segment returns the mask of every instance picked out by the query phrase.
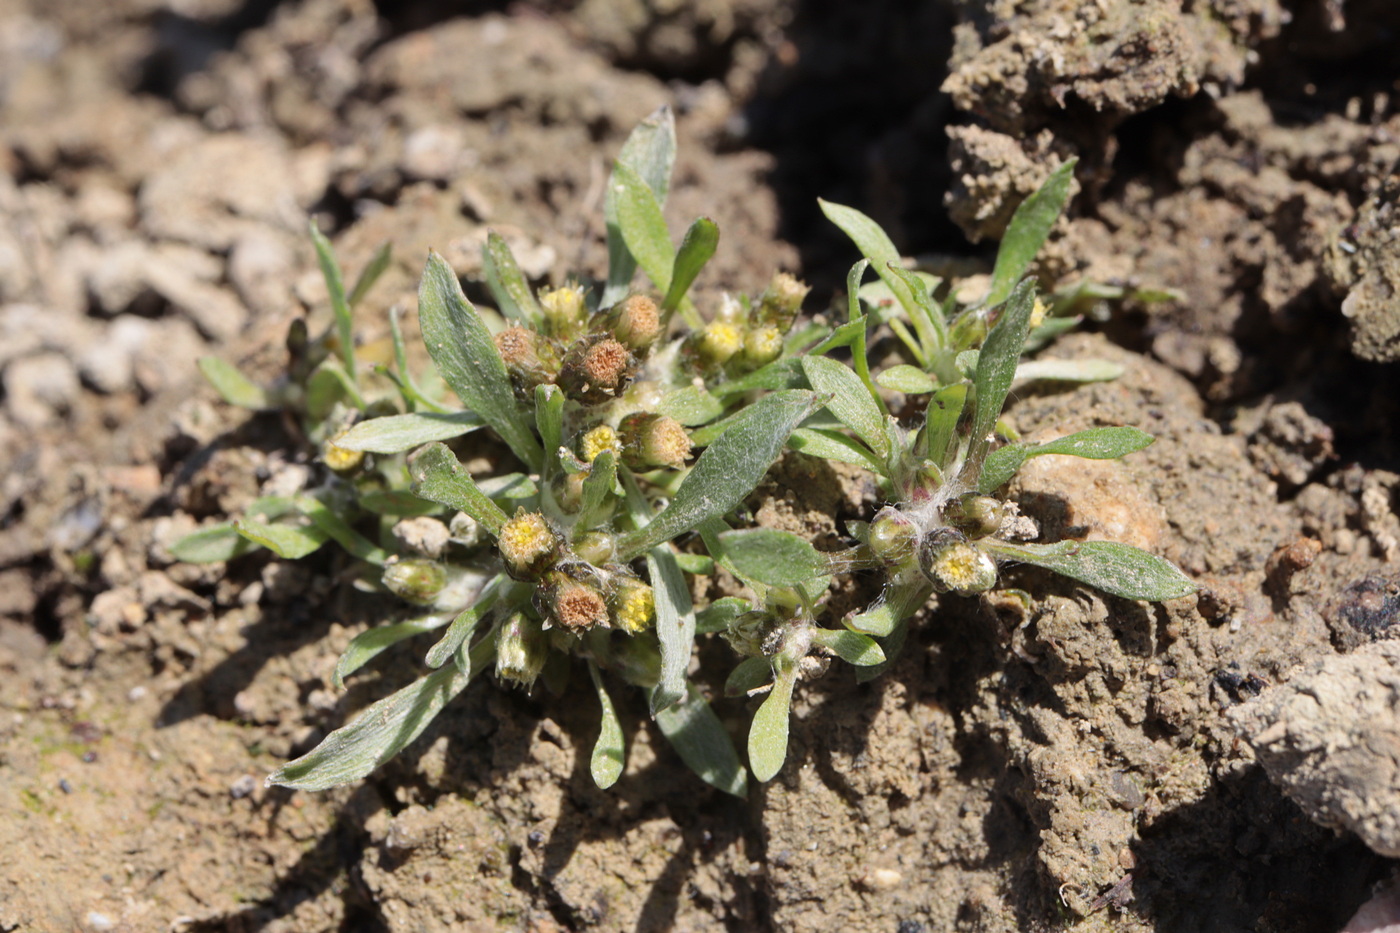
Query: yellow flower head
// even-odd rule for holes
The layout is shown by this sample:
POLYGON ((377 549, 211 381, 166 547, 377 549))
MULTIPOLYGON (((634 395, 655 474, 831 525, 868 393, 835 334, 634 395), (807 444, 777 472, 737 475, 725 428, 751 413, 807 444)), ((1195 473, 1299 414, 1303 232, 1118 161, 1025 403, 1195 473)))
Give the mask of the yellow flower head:
POLYGON ((615 588, 613 603, 613 611, 616 627, 631 634, 638 634, 653 625, 655 617, 655 606, 653 588, 646 583, 625 577, 615 588))
POLYGON ((610 450, 617 454, 621 453, 621 445, 617 431, 607 425, 600 425, 585 433, 580 440, 580 456, 586 462, 592 463, 602 452, 610 450))
POLYGON ((557 539, 541 514, 526 511, 522 508, 503 525, 498 541, 498 549, 510 573, 517 578, 534 578, 551 564, 557 549, 557 539))
POLYGON ((698 356, 706 366, 721 366, 734 356, 743 346, 743 335, 739 327, 726 321, 717 320, 711 322, 700 332, 696 348, 698 356))

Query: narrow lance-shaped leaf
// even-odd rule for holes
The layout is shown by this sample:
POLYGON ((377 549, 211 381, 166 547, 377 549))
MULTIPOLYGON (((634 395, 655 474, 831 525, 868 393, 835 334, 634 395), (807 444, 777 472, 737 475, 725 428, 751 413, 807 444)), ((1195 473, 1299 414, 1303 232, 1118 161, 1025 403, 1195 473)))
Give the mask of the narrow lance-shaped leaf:
POLYGON ((848 322, 853 322, 863 316, 860 306, 861 281, 870 264, 870 259, 862 258, 852 265, 848 272, 846 282, 848 322))
POLYGON ((235 526, 238 534, 257 544, 267 548, 280 557, 291 560, 300 559, 319 549, 330 538, 327 533, 315 525, 297 526, 286 524, 267 524, 245 517, 238 520, 235 526))
POLYGON ((968 456, 963 469, 963 480, 972 484, 979 475, 991 441, 991 437, 1011 386, 1028 330, 1035 299, 1035 284, 1028 280, 1018 285, 1003 309, 999 319, 988 335, 979 354, 974 384, 976 392, 968 456))
POLYGON ((347 305, 352 309, 358 305, 388 267, 392 256, 392 250, 390 242, 385 242, 376 252, 369 263, 364 268, 358 277, 347 298, 347 305))
POLYGON ((430 615, 422 618, 370 628, 354 637, 341 656, 333 673, 333 684, 338 690, 344 687, 344 679, 361 668, 393 645, 422 633, 438 629, 447 622, 446 617, 441 615, 430 615))
POLYGON ((699 386, 689 385, 667 391, 662 397, 655 410, 656 414, 667 416, 686 426, 694 426, 707 424, 724 413, 724 403, 718 398, 699 386))
POLYGON ((491 231, 482 249, 484 270, 488 287, 496 301, 502 315, 535 327, 539 326, 544 318, 543 311, 516 260, 506 240, 495 231, 491 231))
POLYGON ((442 637, 429 650, 425 659, 430 668, 439 668, 451 658, 460 657, 459 650, 470 639, 482 620, 495 605, 508 580, 504 575, 498 575, 487 584, 469 607, 463 610, 455 617, 442 637))
POLYGON ((803 356, 802 367, 813 389, 821 394, 830 396, 824 403, 827 409, 848 427, 882 459, 888 459, 891 449, 883 414, 855 372, 837 361, 825 357, 803 356))
POLYGON ((889 635, 883 637, 880 641, 881 649, 886 658, 883 662, 870 666, 858 667, 855 673, 857 683, 866 683, 878 678, 894 665, 907 639, 907 635, 910 625, 908 617, 898 620, 889 635))
POLYGON ((1184 573, 1167 560, 1126 544, 1106 541, 1063 541, 1052 544, 1013 544, 997 541, 985 541, 984 546, 996 556, 1039 566, 1092 586, 1107 594, 1130 599, 1156 601, 1184 597, 1198 588, 1184 573))
POLYGON ((506 370, 489 332, 463 293, 455 273, 443 258, 434 252, 430 254, 419 290, 419 315, 425 344, 440 374, 468 408, 478 413, 485 423, 494 429, 522 461, 534 471, 542 465, 543 452, 526 420, 521 417, 506 370))
POLYGON ((313 371, 307 382, 305 400, 307 413, 314 421, 322 421, 332 412, 337 402, 346 399, 362 411, 367 407, 366 402, 353 380, 338 359, 329 356, 313 371))
POLYGON ((438 442, 419 452, 409 465, 413 494, 466 513, 480 523, 493 537, 498 536, 507 518, 503 511, 480 490, 452 451, 438 442))
POLYGON ((468 433, 482 426, 482 420, 474 412, 460 411, 450 413, 420 412, 385 416, 360 422, 335 439, 335 444, 348 450, 384 454, 401 453, 430 442, 451 439, 468 433))
POLYGON ((619 225, 628 249, 638 264, 660 291, 669 291, 676 254, 664 219, 660 202, 645 180, 629 166, 619 163, 614 169, 612 183, 619 225))
POLYGON ((844 619, 845 626, 850 630, 879 637, 885 637, 895 631, 899 622, 917 612, 927 600, 932 590, 924 582, 891 585, 878 604, 863 612, 844 619))
POLYGON ((924 394, 933 392, 938 386, 936 380, 920 368, 905 364, 899 364, 882 371, 874 380, 884 388, 908 394, 924 394))
POLYGON ((813 629, 813 644, 830 650, 843 660, 857 667, 869 667, 883 663, 887 659, 879 644, 870 636, 848 630, 813 629))
POLYGON ((563 441, 563 412, 565 401, 564 393, 557 385, 545 383, 535 387, 535 411, 536 427, 540 434, 547 460, 552 461, 563 441))
POLYGON ((772 586, 796 586, 809 580, 827 569, 827 560, 807 540, 792 533, 769 528, 755 528, 722 533, 718 537, 724 554, 744 578, 772 586))
POLYGON ((355 558, 382 566, 388 559, 388 553, 356 531, 333 509, 313 495, 298 495, 295 500, 297 509, 309 518, 314 524, 355 558))
POLYGON ((1044 243, 1051 229, 1066 205, 1077 159, 1070 159, 1053 171, 1040 188, 1021 203, 1013 215, 999 249, 993 273, 991 289, 985 301, 986 306, 995 306, 1007 298, 1044 243))
POLYGON ((615 453, 609 449, 599 453, 592 463, 589 474, 582 484, 582 503, 579 510, 577 525, 578 529, 587 529, 595 527, 610 517, 612 510, 608 501, 613 492, 616 481, 617 465, 615 453))
POLYGON ((864 337, 870 319, 865 315, 860 315, 833 329, 819 342, 805 351, 805 355, 812 356, 820 356, 838 347, 853 346, 864 337))
POLYGON ((924 431, 921 439, 922 453, 940 468, 946 468, 951 461, 958 422, 964 409, 967 395, 967 386, 964 382, 940 388, 929 400, 924 431))
POLYGON ((341 360, 346 372, 353 381, 355 377, 355 364, 353 338, 353 320, 344 287, 342 273, 328 240, 321 232, 313 219, 310 225, 310 233, 323 277, 325 281, 335 320, 341 360))
POLYGON ((484 478, 477 484, 477 488, 490 499, 519 499, 530 498, 538 492, 538 488, 530 476, 520 473, 510 473, 484 478))
POLYGON ((240 534, 235 522, 224 522, 204 528, 187 535, 170 545, 170 553, 178 560, 190 563, 210 563, 230 560, 255 549, 259 546, 251 539, 240 534))
MULTIPOLYGON (((1018 366, 1015 379, 1015 385, 1039 381, 1082 383, 1109 381, 1119 378, 1125 372, 1122 365, 1102 359, 1074 359, 1062 360, 1044 360, 1024 361, 1018 366)), ((1038 329, 1032 332, 1032 337, 1037 333, 1038 329)))
POLYGON ((870 260, 873 268, 895 296, 912 320, 917 314, 916 301, 905 281, 892 272, 892 267, 900 266, 901 258, 893 243, 879 225, 865 214, 853 208, 819 199, 819 204, 824 214, 853 241, 862 254, 870 260))
POLYGON ((589 661, 588 668, 601 708, 601 720, 600 733, 594 745, 590 761, 590 772, 596 786, 602 789, 608 789, 616 782, 623 770, 625 762, 625 744, 621 726, 612 702, 605 688, 600 674, 595 664, 589 661))
MULTIPOLYGON (((643 120, 631 133, 620 151, 617 162, 629 166, 647 182, 659 204, 665 203, 676 152, 676 140, 674 116, 669 106, 662 106, 643 120)), ((601 308, 610 307, 626 297, 637 264, 628 250, 619 225, 614 180, 610 178, 604 196, 604 217, 607 231, 608 263, 607 285, 600 301, 601 308)))
POLYGON ((733 395, 754 390, 775 390, 796 388, 802 385, 804 380, 799 359, 794 357, 784 357, 766 365, 745 376, 711 387, 716 396, 726 399, 733 395))
POLYGON ((694 685, 688 684, 685 698, 680 702, 656 714, 655 721, 665 737, 689 768, 704 781, 722 791, 741 798, 747 796, 746 776, 729 735, 703 696, 694 685))
POLYGON ((469 668, 466 673, 455 667, 446 667, 424 677, 366 708, 354 721, 332 732, 312 751, 285 765, 267 778, 267 786, 281 786, 310 791, 320 791, 361 779, 391 758, 420 735, 430 724, 439 711, 494 659, 494 640, 487 639, 472 648, 469 668))
POLYGON ((750 767, 758 781, 766 782, 776 775, 785 762, 787 751, 791 700, 796 676, 796 668, 777 672, 773 688, 755 713, 750 728, 748 739, 748 754, 750 767))
POLYGON ((652 549, 647 556, 648 571, 653 589, 656 620, 655 627, 660 647, 661 663, 660 678, 651 695, 651 710, 653 717, 685 696, 686 674, 693 651, 696 623, 691 596, 683 573, 677 564, 674 555, 668 547, 659 546, 652 549))
POLYGON ((989 454, 979 481, 979 491, 989 494, 1011 479, 1027 459, 1038 456, 1056 454, 1099 460, 1120 458, 1149 446, 1154 440, 1153 436, 1131 426, 1092 428, 1036 445, 1007 445, 989 454))
POLYGON ((730 622, 751 608, 749 601, 738 597, 723 597, 712 602, 697 614, 697 634, 708 634, 726 631, 730 622))
POLYGON ((926 357, 931 356, 947 345, 947 325, 939 308, 934 305, 930 297, 929 284, 914 271, 905 269, 897 263, 889 267, 890 273, 904 281, 914 302, 910 315, 926 357))
POLYGON ((379 515, 399 517, 414 517, 430 515, 441 510, 440 504, 420 498, 405 490, 367 489, 355 490, 355 499, 358 506, 365 511, 379 515))
MULTIPOLYGON (((389 315, 391 338, 395 362, 395 372, 391 373, 385 372, 399 389, 409 412, 413 412, 420 407, 436 413, 449 413, 444 407, 426 396, 409 371, 407 351, 400 321, 402 309, 397 305, 390 308, 389 315)), ((381 367, 376 368, 383 372, 381 367)))
POLYGON ((203 375, 226 403, 251 410, 264 410, 275 407, 267 392, 244 376, 236 367, 219 357, 206 356, 200 358, 197 365, 203 375))
POLYGON ((724 685, 724 694, 728 697, 736 697, 748 695, 759 690, 767 690, 773 682, 773 672, 771 662, 765 657, 751 657, 743 660, 732 670, 724 685))
POLYGON ((818 404, 812 392, 789 390, 768 396, 749 406, 730 427, 703 452, 666 507, 643 528, 627 535, 619 543, 619 560, 629 561, 657 545, 694 528, 707 519, 725 514, 752 491, 782 449, 790 433, 818 404))
MULTIPOLYGON (((674 259, 670 284, 661 306, 665 313, 680 307, 683 311, 694 308, 686 296, 687 292, 704 266, 713 256, 717 248, 719 233, 718 227, 711 218, 701 217, 693 221, 684 236, 674 259)), ((700 325, 699 317, 692 312, 684 315, 693 328, 700 325)))
POLYGON ((860 465, 878 473, 884 473, 888 465, 861 443, 835 430, 808 428, 796 428, 787 440, 789 448, 818 458, 860 465))

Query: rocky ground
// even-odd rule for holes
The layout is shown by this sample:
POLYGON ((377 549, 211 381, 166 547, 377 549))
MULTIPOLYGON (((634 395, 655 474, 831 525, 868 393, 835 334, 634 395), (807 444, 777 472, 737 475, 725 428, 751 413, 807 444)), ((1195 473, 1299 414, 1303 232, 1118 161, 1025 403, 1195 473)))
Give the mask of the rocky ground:
MULTIPOLYGON (((1387 0, 957 0, 845 4, 806 0, 607 0, 374 4, 367 0, 0 0, 0 930, 971 930, 1340 931, 1400 858, 1400 437, 1399 91, 1400 12, 1387 0), (264 775, 414 671, 415 651, 341 693, 329 679, 340 649, 396 607, 341 586, 331 557, 291 565, 255 557, 199 568, 173 561, 172 540, 232 514, 308 455, 278 418, 232 412, 198 378, 196 358, 215 353, 271 377, 292 319, 328 315, 305 228, 314 217, 353 270, 389 239, 395 261, 361 312, 363 345, 381 342, 390 305, 409 308, 428 247, 474 277, 487 228, 502 232, 537 281, 603 269, 601 190, 612 156, 633 124, 663 102, 677 110, 681 148, 668 218, 715 217, 723 244, 699 287, 757 291, 779 267, 814 281, 820 311, 856 256, 816 210, 816 196, 861 206, 928 266, 983 261, 1017 203, 1066 157, 1078 155, 1077 197, 1039 263, 1047 283, 1088 281, 1172 292, 1168 302, 1123 301, 1047 354, 1115 358, 1126 376, 1069 392, 1022 392, 1009 418, 1026 435, 1132 423, 1159 437, 1145 452, 1095 470, 1042 458, 1017 481, 1020 505, 1052 535, 1102 533, 1167 555, 1203 585, 1200 595, 1155 607, 1115 600, 1025 569, 1007 576, 1035 599, 942 600, 886 678, 858 686, 839 670, 800 689, 788 767, 743 803, 694 781, 636 707, 620 710, 632 749, 627 773, 610 793, 597 791, 583 766, 596 726, 587 705, 476 687, 399 759, 359 786, 317 796, 263 788, 264 775)), ((755 512, 825 527, 872 509, 859 481, 797 498, 782 483, 814 469, 794 455, 753 503, 755 512)), ((1347 929, 1382 930, 1383 897, 1347 929)))

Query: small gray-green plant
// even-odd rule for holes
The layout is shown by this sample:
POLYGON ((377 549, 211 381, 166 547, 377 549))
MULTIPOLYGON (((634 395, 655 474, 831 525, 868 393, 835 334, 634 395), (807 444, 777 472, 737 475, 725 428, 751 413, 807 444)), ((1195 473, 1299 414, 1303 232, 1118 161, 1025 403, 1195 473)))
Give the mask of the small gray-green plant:
POLYGON ((1017 539, 1001 489, 1028 456, 1121 456, 1151 441, 1133 428, 1099 428, 1041 445, 994 445, 1002 406, 1016 378, 1102 379, 1117 375, 1106 363, 1049 368, 1021 359, 1028 339, 1048 339, 1066 326, 1042 307, 1024 273, 1066 201, 1072 165, 1063 166, 1015 215, 984 298, 960 305, 959 288, 904 269, 887 236, 868 217, 836 204, 823 207, 867 256, 851 270, 846 323, 795 325, 807 288, 788 275, 777 275, 761 295, 696 302, 690 289, 717 246, 718 229, 702 217, 673 245, 662 216, 675 150, 674 123, 665 109, 642 123, 625 143, 605 192, 609 268, 601 288, 532 289, 503 239, 491 233, 483 249, 484 278, 498 310, 475 308, 444 259, 431 254, 419 289, 419 322, 433 368, 414 379, 396 316, 390 316, 396 362, 372 392, 355 357, 351 310, 388 259, 383 251, 347 296, 329 244, 312 228, 335 323, 316 341, 295 330, 289 378, 263 390, 223 363, 201 364, 226 399, 250 407, 291 409, 320 450, 323 470, 307 490, 258 500, 235 522, 197 532, 174 548, 184 560, 224 560, 261 545, 286 558, 304 557, 333 539, 359 563, 361 586, 389 591, 420 608, 415 617, 370 628, 353 639, 334 670, 337 685, 400 641, 437 631, 424 676, 375 704, 269 778, 270 783, 319 790, 362 778, 421 734, 442 707, 489 667, 505 682, 562 692, 573 670, 585 668, 603 711, 590 769, 599 787, 611 786, 624 768, 624 737, 602 673, 647 691, 654 720, 688 765, 706 781, 729 793, 744 794, 746 777, 730 739, 687 672, 697 635, 721 633, 743 658, 725 686, 730 693, 768 692, 749 729, 749 762, 759 780, 771 779, 785 759, 790 702, 798 675, 813 653, 839 656, 869 677, 883 669, 902 642, 907 623, 935 591, 971 595, 996 585, 998 560, 1038 564, 1120 596, 1156 600, 1189 592, 1190 582, 1163 560, 1125 546, 1098 542, 1030 543, 1017 539), (860 543, 842 555, 821 554, 797 535, 744 525, 737 512, 785 446, 873 470, 890 505, 857 530, 860 543), (878 569, 888 577, 881 600, 831 629, 818 624, 833 575, 878 569), (446 443, 487 430, 509 449, 494 475, 474 479, 446 443), (754 598, 725 597, 697 611, 690 598, 692 576, 712 574, 718 564, 747 584, 754 598), (871 374, 866 334, 882 324, 898 335, 913 362, 871 374), (889 415, 880 389, 929 397, 921 423, 904 427, 889 415), (638 268, 651 280, 652 294, 633 290, 638 268), (881 281, 862 288, 860 278, 872 263, 881 281), (849 351, 852 367, 826 355, 849 351))
POLYGON ((815 417, 793 431, 792 445, 817 456, 859 464, 876 473, 891 503, 859 530, 862 544, 843 555, 820 554, 797 535, 762 528, 720 535, 711 552, 759 591, 764 604, 734 616, 725 634, 743 659, 725 685, 730 694, 769 692, 753 717, 748 744, 749 764, 760 781, 774 776, 785 760, 789 711, 794 685, 811 653, 834 654, 874 677, 903 643, 908 620, 937 592, 971 597, 997 584, 999 561, 1037 565, 1122 598, 1149 600, 1176 598, 1194 591, 1194 584, 1168 561, 1126 544, 1101 541, 1029 542, 1002 490, 1028 458, 1053 454, 1099 459, 1119 458, 1151 444, 1152 437, 1132 427, 1098 427, 1041 444, 995 444, 997 435, 1011 435, 999 418, 1015 381, 1042 378, 1089 381, 1117 376, 1116 369, 1095 360, 1052 369, 1021 358, 1032 333, 1064 329, 1047 321, 1033 280, 1022 278, 1067 200, 1072 161, 1061 167, 1018 209, 1004 238, 985 298, 959 309, 953 292, 939 304, 931 295, 939 281, 904 269, 885 233, 867 217, 847 207, 824 203, 823 209, 875 263, 882 289, 860 289, 860 278, 872 260, 857 262, 848 278, 849 320, 837 336, 796 361, 835 425, 821 426, 815 417), (843 620, 844 630, 819 627, 820 602, 833 570, 882 569, 888 580, 878 603, 843 620), (898 364, 872 376, 866 356, 866 332, 871 315, 861 311, 861 299, 890 295, 913 325, 913 335, 887 306, 884 317, 919 365, 898 364), (907 429, 889 414, 878 387, 928 398, 921 422, 907 429), (851 348, 853 368, 819 354, 839 344, 851 348))
MULTIPOLYGON (((310 437, 321 441, 324 481, 315 490, 258 502, 238 522, 197 533, 175 547, 185 559, 225 559, 258 544, 287 559, 305 556, 333 538, 363 565, 362 584, 391 591, 423 609, 417 617, 368 629, 352 641, 334 671, 337 684, 401 640, 442 629, 426 656, 429 673, 370 707, 268 780, 290 787, 323 789, 363 777, 419 735, 445 703, 490 666, 501 680, 562 691, 575 662, 587 668, 604 716, 590 768, 598 786, 610 786, 623 769, 623 737, 601 670, 648 691, 655 721, 686 762, 704 779, 727 792, 743 794, 746 776, 728 736, 686 674, 697 624, 687 575, 713 569, 707 557, 679 552, 669 542, 728 514, 756 487, 796 426, 819 406, 811 390, 779 387, 752 400, 726 386, 781 357, 807 288, 782 274, 755 301, 724 299, 706 321, 687 293, 717 244, 715 223, 700 217, 675 248, 660 216, 676 147, 670 111, 662 111, 633 131, 610 179, 605 205, 611 266, 600 297, 575 284, 532 290, 502 237, 490 234, 483 250, 484 275, 498 312, 477 311, 443 258, 431 254, 419 289, 419 321, 437 381, 453 391, 460 406, 415 382, 395 323, 397 397, 366 401, 358 386, 349 312, 336 262, 318 234, 317 244, 337 323, 321 361, 343 391, 332 406, 319 406, 310 437), (476 481, 444 442, 486 428, 501 440, 518 468, 476 481), (438 546, 413 554, 402 521, 416 522, 438 546), (650 277, 659 299, 631 290, 638 266, 650 277), (724 422, 694 443, 687 429, 724 422), (680 317, 680 336, 671 336, 672 316, 680 317), (705 447, 690 465, 693 446, 705 447)), ((313 394, 289 389, 254 396, 248 381, 221 364, 205 364, 220 392, 253 407, 297 406, 313 394)))

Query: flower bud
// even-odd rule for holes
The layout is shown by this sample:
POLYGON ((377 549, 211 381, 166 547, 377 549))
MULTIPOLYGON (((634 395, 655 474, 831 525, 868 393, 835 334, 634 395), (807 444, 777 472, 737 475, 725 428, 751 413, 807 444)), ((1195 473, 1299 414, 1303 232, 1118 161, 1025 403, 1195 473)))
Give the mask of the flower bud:
POLYGON ((570 549, 576 557, 596 567, 600 567, 614 560, 616 549, 616 535, 605 531, 596 530, 574 534, 570 549))
POLYGON ((671 417, 652 414, 638 413, 624 418, 620 426, 619 434, 622 445, 622 460, 631 470, 643 470, 664 467, 676 469, 684 466, 692 448, 689 436, 682 425, 671 417))
POLYGON ((543 603, 550 619, 565 630, 577 632, 607 626, 609 620, 606 601, 599 590, 593 585, 573 578, 561 571, 555 570, 548 575, 542 591, 543 603))
POLYGON ((338 474, 346 474, 356 471, 362 464, 365 456, 363 451, 350 450, 336 444, 335 440, 343 436, 345 432, 341 432, 336 438, 323 442, 321 449, 321 456, 328 468, 338 474))
POLYGON ((556 474, 551 481, 551 491, 559 507, 566 513, 573 514, 579 511, 583 502, 583 485, 589 474, 585 472, 556 474))
POLYGON ((894 569, 907 565, 917 550, 919 532, 915 521, 894 507, 886 507, 879 512, 869 526, 868 543, 871 553, 889 568, 894 569))
POLYGON ((909 501, 917 505, 924 502, 938 494, 942 489, 944 482, 943 474, 937 465, 930 461, 924 461, 914 469, 905 486, 905 493, 909 501))
POLYGON ((508 369, 534 366, 539 364, 536 348, 536 335, 528 329, 518 325, 513 325, 502 330, 493 337, 493 341, 499 354, 508 369))
POLYGON ((632 295, 619 304, 613 311, 615 323, 610 327, 616 339, 633 351, 640 353, 651 347, 660 338, 662 331, 661 316, 656 302, 645 295, 632 295))
POLYGON ((695 356, 704 368, 717 368, 723 366, 743 348, 743 334, 739 326, 725 320, 713 320, 691 338, 695 356))
POLYGON ((996 584, 997 576, 996 564, 992 557, 968 542, 962 534, 951 528, 940 528, 926 535, 920 545, 919 554, 920 569, 939 592, 952 592, 958 595, 971 595, 984 592, 996 584))
POLYGON ((653 589, 650 585, 631 577, 620 577, 614 585, 611 604, 613 625, 630 634, 637 634, 652 626, 655 620, 655 606, 653 589))
MULTIPOLYGON (((539 355, 546 346, 538 334, 524 327, 514 325, 503 330, 494 336, 493 341, 516 389, 522 392, 532 392, 536 386, 553 381, 553 368, 539 355)), ((547 356, 554 358, 550 351, 547 356)))
POLYGON ((783 336, 779 328, 773 325, 763 325, 750 329, 745 336, 742 354, 742 360, 747 368, 755 369, 779 358, 783 350, 783 336))
POLYGON ((1004 513, 1003 503, 994 497, 975 495, 966 495, 948 504, 943 513, 945 520, 972 539, 982 538, 995 533, 1001 526, 1004 513))
POLYGON ((801 305, 810 291, 810 287, 789 273, 781 272, 774 275, 769 285, 761 297, 756 317, 761 323, 777 327, 781 333, 786 333, 791 327, 801 309, 801 305))
POLYGON ((497 632, 496 659, 496 669, 498 677, 521 684, 528 690, 534 683, 544 666, 548 653, 548 639, 539 620, 530 618, 525 612, 515 612, 503 623, 497 632))
POLYGON ((386 565, 382 575, 382 582, 389 591, 409 602, 419 605, 430 605, 446 586, 447 574, 443 566, 433 560, 413 558, 400 560, 386 565))
POLYGON ((1048 308, 1038 295, 1034 301, 1032 312, 1029 321, 1029 327, 1032 329, 1039 327, 1044 321, 1045 316, 1048 308))
POLYGON ((535 579, 555 561, 558 548, 558 539, 541 514, 518 508, 515 516, 503 524, 498 540, 498 548, 510 576, 524 580, 535 579))
POLYGON ((549 332, 555 336, 567 338, 576 334, 586 320, 587 312, 582 288, 573 284, 556 289, 542 289, 539 294, 539 302, 544 314, 549 332))
POLYGON ((636 363, 626 346, 611 337, 582 341, 574 345, 567 353, 560 371, 559 384, 572 399, 587 404, 598 404, 616 396, 624 389, 636 363))
POLYGON ((622 445, 616 430, 607 425, 599 425, 583 434, 579 441, 579 454, 581 459, 586 462, 591 463, 604 451, 610 450, 619 455, 622 450, 622 445))
POLYGON ((734 618, 722 636, 741 657, 758 657, 764 655, 763 647, 772 627, 771 617, 764 611, 748 611, 734 618))

